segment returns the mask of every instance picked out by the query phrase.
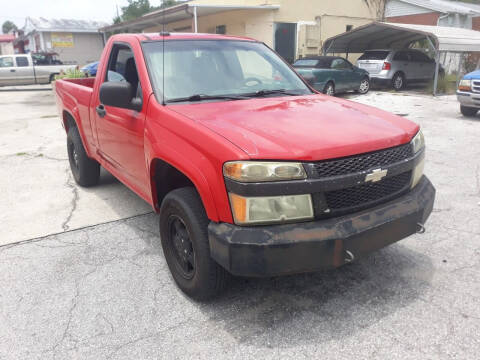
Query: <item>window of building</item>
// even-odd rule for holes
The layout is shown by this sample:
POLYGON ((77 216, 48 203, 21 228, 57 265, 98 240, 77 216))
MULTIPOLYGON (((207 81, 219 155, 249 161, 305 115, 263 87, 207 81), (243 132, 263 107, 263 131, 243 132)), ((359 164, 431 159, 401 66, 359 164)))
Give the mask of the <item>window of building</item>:
POLYGON ((4 58, 0 58, 0 67, 12 67, 14 66, 13 61, 13 57, 2 57, 4 58))
POLYGON ((16 63, 18 67, 27 67, 29 65, 28 60, 28 58, 24 56, 21 56, 16 58, 16 63))
POLYGON ((346 25, 346 30, 347 32, 352 30, 353 29, 353 25, 346 25))
POLYGON ((217 27, 216 25, 215 33, 217 34, 221 34, 225 35, 226 33, 226 25, 218 25, 217 27))

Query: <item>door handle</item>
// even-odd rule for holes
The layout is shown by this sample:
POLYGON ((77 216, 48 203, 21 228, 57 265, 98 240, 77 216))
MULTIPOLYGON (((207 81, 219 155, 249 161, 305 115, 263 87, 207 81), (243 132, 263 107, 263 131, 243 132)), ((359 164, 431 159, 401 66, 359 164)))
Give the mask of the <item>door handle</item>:
POLYGON ((104 117, 106 114, 106 110, 104 106, 104 105, 101 104, 97 106, 96 109, 97 114, 101 117, 104 117))
POLYGON ((16 72, 16 70, 14 69, 10 69, 10 72, 16 72))

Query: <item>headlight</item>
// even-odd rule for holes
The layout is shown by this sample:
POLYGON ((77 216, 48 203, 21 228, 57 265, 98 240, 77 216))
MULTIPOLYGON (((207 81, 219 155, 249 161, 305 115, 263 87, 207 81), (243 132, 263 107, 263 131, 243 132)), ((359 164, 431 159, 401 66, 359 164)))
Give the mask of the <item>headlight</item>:
POLYGON ((223 173, 225 177, 241 182, 258 182, 279 181, 303 179, 306 179, 306 174, 302 164, 298 163, 280 162, 269 162, 247 161, 234 161, 225 163, 223 167, 223 173))
POLYGON ((313 210, 311 194, 268 197, 245 197, 230 193, 229 198, 235 223, 240 225, 245 224, 273 223, 313 219, 313 210))
POLYGON ((411 142, 413 149, 414 154, 418 152, 425 147, 425 142, 423 134, 421 130, 419 130, 419 131, 415 137, 411 140, 411 142))
POLYGON ((458 90, 463 91, 471 91, 472 87, 472 81, 470 80, 464 79, 460 81, 458 88, 458 90))
POLYGON ((418 183, 422 177, 423 175, 425 160, 423 157, 422 160, 417 164, 413 170, 411 188, 414 188, 418 183))
MULTIPOLYGON (((413 170, 412 177, 412 183, 411 188, 415 187, 418 183, 423 175, 424 167, 424 156, 418 164, 417 164, 413 170)), ((417 134, 412 140, 411 142, 413 150, 415 154, 422 150, 425 146, 425 142, 423 134, 421 130, 417 133, 417 134)))

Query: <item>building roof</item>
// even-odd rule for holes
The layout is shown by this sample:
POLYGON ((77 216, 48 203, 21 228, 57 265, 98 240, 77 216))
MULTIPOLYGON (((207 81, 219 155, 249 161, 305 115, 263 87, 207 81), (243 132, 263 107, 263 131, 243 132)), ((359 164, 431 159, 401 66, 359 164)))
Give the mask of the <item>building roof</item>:
POLYGON ((397 0, 399 1, 431 10, 443 13, 456 13, 464 15, 480 15, 480 5, 469 3, 457 1, 439 0, 397 0))
POLYGON ((397 48, 404 48, 414 41, 421 40, 429 37, 438 51, 464 52, 480 51, 480 31, 475 31, 470 29, 435 26, 389 23, 374 22, 360 27, 355 29, 330 38, 325 41, 323 47, 324 53, 361 53, 368 49, 397 48))
POLYGON ((16 37, 12 34, 0 34, 0 42, 13 42, 15 38, 16 37))
POLYGON ((170 23, 193 18, 195 13, 199 17, 228 11, 239 10, 278 10, 280 5, 223 5, 184 3, 171 7, 154 11, 136 19, 104 27, 99 30, 103 32, 122 31, 129 30, 127 31, 139 32, 148 27, 170 23))
POLYGON ((27 17, 25 25, 24 30, 26 34, 32 31, 64 32, 98 32, 98 28, 104 27, 108 25, 108 23, 99 21, 84 20, 66 19, 47 19, 42 17, 38 18, 27 17))

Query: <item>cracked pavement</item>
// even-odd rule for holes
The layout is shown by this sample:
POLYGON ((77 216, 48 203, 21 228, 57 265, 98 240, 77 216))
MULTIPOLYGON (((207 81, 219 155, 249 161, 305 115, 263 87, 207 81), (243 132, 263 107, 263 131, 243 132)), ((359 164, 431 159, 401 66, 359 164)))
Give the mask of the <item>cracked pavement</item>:
POLYGON ((0 148, 0 302, 0 359, 140 359, 211 358, 242 359, 246 358, 399 359, 476 359, 480 350, 480 160, 480 116, 474 119, 462 118, 454 96, 434 98, 421 95, 396 94, 373 91, 366 96, 350 96, 353 100, 377 106, 412 119, 422 125, 427 141, 426 172, 437 188, 437 201, 424 235, 415 235, 357 262, 333 271, 269 279, 235 279, 223 297, 208 304, 195 303, 181 294, 173 284, 163 257, 158 235, 158 218, 143 201, 105 172, 98 187, 86 190, 76 186, 71 178, 66 158, 65 139, 50 91, 1 91, 0 148))

